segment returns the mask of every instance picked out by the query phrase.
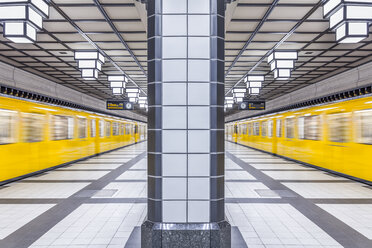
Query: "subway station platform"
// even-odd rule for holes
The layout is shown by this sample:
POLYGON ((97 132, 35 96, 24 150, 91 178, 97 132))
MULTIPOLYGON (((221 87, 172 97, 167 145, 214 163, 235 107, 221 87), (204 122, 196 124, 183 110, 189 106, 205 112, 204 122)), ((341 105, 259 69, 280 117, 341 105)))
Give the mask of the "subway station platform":
MULTIPOLYGON (((146 217, 147 189, 147 173, 146 148, 147 144, 143 142, 79 162, 7 185, 0 188, 0 247, 13 248, 63 248, 99 248, 140 247, 140 227, 146 217)), ((227 142, 225 164, 225 208, 226 216, 232 227, 232 247, 246 247, 295 248, 299 247, 314 248, 322 247, 333 248, 339 247, 362 248, 372 247, 372 188, 360 183, 327 173, 255 150, 227 142)))

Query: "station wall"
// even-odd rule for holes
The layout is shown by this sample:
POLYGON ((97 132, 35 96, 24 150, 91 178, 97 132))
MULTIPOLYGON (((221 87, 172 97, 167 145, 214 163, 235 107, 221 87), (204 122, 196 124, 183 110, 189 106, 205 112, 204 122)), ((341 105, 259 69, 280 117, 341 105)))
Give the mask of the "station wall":
MULTIPOLYGON (((350 90, 355 88, 372 85, 372 62, 360 66, 352 69, 323 80, 319 82, 300 89, 287 94, 272 100, 268 101, 266 104, 266 111, 268 111, 300 102, 329 95, 334 93, 339 92, 350 90)), ((240 119, 254 115, 264 111, 241 111, 225 118, 225 122, 227 122, 240 119)))
POLYGON ((135 119, 140 121, 147 122, 147 118, 143 116, 133 112, 129 111, 106 111, 106 103, 104 100, 93 97, 79 92, 75 90, 59 84, 52 81, 15 67, 4 63, 0 62, 0 85, 4 85, 28 91, 37 93, 82 105, 92 107, 99 110, 104 111, 108 114, 116 114, 121 116, 125 118, 135 119))

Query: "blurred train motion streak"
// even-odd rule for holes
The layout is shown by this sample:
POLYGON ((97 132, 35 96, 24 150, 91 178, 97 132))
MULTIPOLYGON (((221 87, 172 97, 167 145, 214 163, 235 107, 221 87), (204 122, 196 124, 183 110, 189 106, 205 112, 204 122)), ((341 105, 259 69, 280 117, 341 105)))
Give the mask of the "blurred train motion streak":
POLYGON ((227 140, 265 151, 326 169, 344 174, 356 178, 372 182, 372 97, 361 97, 357 99, 341 101, 330 104, 321 105, 261 116, 233 122, 227 123, 225 135, 227 140))
POLYGON ((83 111, 35 102, 0 96, 0 182, 15 178, 96 154, 145 140, 147 137, 147 128, 146 124, 106 115, 83 111))

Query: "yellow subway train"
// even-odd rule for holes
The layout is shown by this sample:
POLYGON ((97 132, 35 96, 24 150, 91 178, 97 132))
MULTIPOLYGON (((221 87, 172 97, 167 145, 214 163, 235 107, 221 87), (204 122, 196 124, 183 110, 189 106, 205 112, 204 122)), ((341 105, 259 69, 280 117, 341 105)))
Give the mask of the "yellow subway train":
POLYGON ((332 171, 340 173, 357 179, 361 179, 370 183, 372 178, 372 96, 368 96, 350 100, 340 101, 336 102, 255 117, 228 123, 226 125, 225 138, 230 141, 282 156, 332 171))
POLYGON ((8 181, 25 175, 40 171, 117 148, 145 140, 147 135, 147 128, 145 123, 138 122, 96 113, 84 111, 32 101, 0 96, 0 182, 8 181))

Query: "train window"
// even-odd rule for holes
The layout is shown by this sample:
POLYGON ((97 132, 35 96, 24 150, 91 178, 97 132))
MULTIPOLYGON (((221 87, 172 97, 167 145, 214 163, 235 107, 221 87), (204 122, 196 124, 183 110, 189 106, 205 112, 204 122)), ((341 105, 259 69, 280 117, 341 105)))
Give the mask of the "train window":
POLYGON ((372 144, 372 109, 367 110, 359 111, 355 113, 357 118, 357 141, 358 143, 367 144, 372 144))
POLYGON ((100 137, 104 137, 105 131, 104 126, 104 122, 105 121, 101 120, 99 122, 99 133, 100 137))
POLYGON ((248 123, 248 135, 251 136, 252 134, 252 123, 248 123))
POLYGON ((125 133, 126 135, 130 134, 130 124, 125 124, 125 133))
POLYGON ((105 123, 106 133, 105 131, 106 137, 112 136, 111 135, 111 122, 107 121, 105 123))
POLYGON ((328 115, 328 124, 329 140, 333 142, 337 142, 342 143, 348 142, 349 125, 348 127, 349 118, 347 113, 335 113, 337 114, 332 114, 328 115))
POLYGON ((298 135, 299 139, 304 139, 305 137, 305 117, 299 117, 298 120, 298 135))
POLYGON ((120 135, 124 135, 124 126, 121 122, 120 127, 120 135))
POLYGON ((52 125, 51 130, 51 140, 58 140, 73 139, 74 135, 74 120, 72 117, 64 116, 53 115, 51 121, 52 125))
POLYGON ((246 135, 247 133, 247 124, 242 124, 242 131, 243 135, 246 135))
POLYGON ((282 120, 280 119, 279 118, 276 122, 276 137, 282 137, 282 120))
POLYGON ((0 144, 7 144, 14 143, 15 141, 15 135, 16 121, 16 117, 17 113, 15 111, 5 110, 0 109, 0 144))
POLYGON ((95 119, 91 119, 90 122, 90 137, 96 137, 96 121, 95 119))
POLYGON ((43 140, 43 130, 46 116, 42 114, 30 113, 24 113, 22 114, 23 134, 23 138, 24 142, 28 143, 39 142, 43 140))
POLYGON ((268 137, 273 137, 273 120, 269 120, 268 123, 268 137))
POLYGON ((260 125, 259 127, 259 122, 254 122, 253 125, 253 135, 255 136, 259 136, 259 131, 260 125))
POLYGON ((311 140, 320 140, 320 116, 315 115, 313 116, 308 116, 304 117, 304 139, 311 140))
POLYGON ((290 139, 294 138, 294 133, 295 129, 294 131, 295 122, 294 118, 286 118, 285 121, 285 134, 286 138, 290 138, 290 139))
POLYGON ((113 124, 113 136, 118 136, 119 134, 119 123, 115 122, 113 124))
POLYGON ((261 132, 263 137, 266 137, 267 135, 267 121, 264 121, 260 124, 262 125, 261 128, 261 132))
POLYGON ((134 125, 134 133, 137 134, 138 134, 138 126, 136 125, 134 125))
POLYGON ((87 122, 86 118, 78 118, 78 137, 81 138, 86 138, 87 136, 87 122))

